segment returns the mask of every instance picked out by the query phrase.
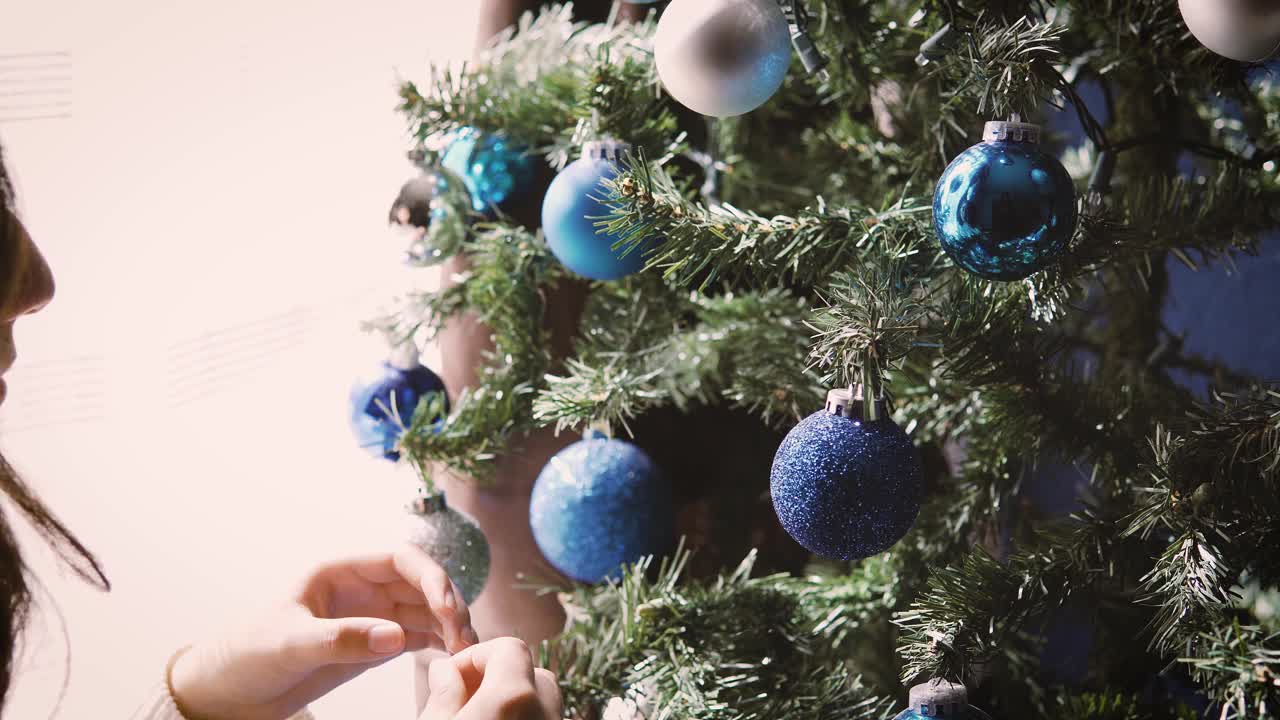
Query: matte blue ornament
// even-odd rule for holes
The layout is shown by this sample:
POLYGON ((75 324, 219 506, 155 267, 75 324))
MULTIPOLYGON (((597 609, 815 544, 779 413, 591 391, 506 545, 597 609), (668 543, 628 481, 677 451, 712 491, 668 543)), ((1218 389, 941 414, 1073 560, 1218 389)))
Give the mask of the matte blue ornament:
POLYGON ((909 690, 909 707, 897 715, 893 720, 928 720, 941 718, 947 720, 992 720, 988 714, 968 704, 966 690, 963 685, 940 680, 936 680, 914 686, 909 690))
POLYGON ((771 474, 771 491, 774 507, 783 528, 799 543, 812 552, 837 561, 869 557, 887 550, 910 529, 919 511, 923 492, 921 455, 904 431, 881 413, 880 420, 865 420, 861 418, 862 400, 843 388, 829 391, 826 409, 808 416, 788 433, 776 453, 771 474))
POLYGON ((440 159, 441 166, 462 181, 470 195, 473 210, 493 218, 498 212, 508 213, 511 206, 528 198, 539 185, 539 160, 528 153, 528 149, 499 134, 485 134, 473 128, 462 128, 454 133, 450 142, 440 159))
POLYGON ((645 264, 644 252, 657 243, 648 238, 629 250, 613 246, 622 239, 620 235, 600 231, 594 223, 611 214, 611 209, 597 198, 607 197, 608 191, 602 181, 614 179, 622 169, 621 157, 631 146, 615 141, 600 141, 584 144, 582 157, 567 166, 552 182, 544 198, 542 212, 542 228, 552 252, 565 266, 578 275, 595 280, 613 280, 638 272, 645 264))
POLYGON ((621 577, 622 567, 646 556, 664 553, 672 547, 674 534, 674 504, 671 486, 645 452, 625 441, 608 439, 598 433, 592 433, 554 455, 540 473, 533 489, 530 505, 530 523, 536 543, 548 561, 562 573, 578 581, 593 583, 621 577))
POLYGON ((374 455, 393 461, 399 460, 398 440, 411 422, 420 399, 428 393, 445 393, 444 383, 433 371, 419 364, 416 348, 401 347, 391 358, 382 364, 374 376, 357 381, 350 391, 350 425, 359 445, 374 455))
POLYGON ((1039 126, 1015 122, 991 122, 987 123, 983 142, 968 149, 953 160, 938 182, 933 201, 935 231, 945 252, 961 267, 988 280, 1013 281, 1023 279, 1052 263, 1066 248, 1076 227, 1076 202, 1072 180, 1058 159, 1038 149, 1039 126))

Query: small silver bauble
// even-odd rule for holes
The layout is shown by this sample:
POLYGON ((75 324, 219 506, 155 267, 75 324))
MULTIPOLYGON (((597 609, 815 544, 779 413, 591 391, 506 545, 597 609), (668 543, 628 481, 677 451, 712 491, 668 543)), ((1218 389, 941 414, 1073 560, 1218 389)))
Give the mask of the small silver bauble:
POLYGON ((410 507, 412 514, 421 521, 411 530, 410 541, 419 547, 445 570, 462 595, 468 606, 478 597, 486 583, 490 567, 490 552, 486 537, 473 519, 447 505, 443 494, 416 499, 410 507))

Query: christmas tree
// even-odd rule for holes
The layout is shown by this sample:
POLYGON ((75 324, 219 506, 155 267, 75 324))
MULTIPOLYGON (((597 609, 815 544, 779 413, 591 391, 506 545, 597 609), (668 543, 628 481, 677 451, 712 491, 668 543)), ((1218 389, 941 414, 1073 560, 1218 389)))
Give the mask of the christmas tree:
POLYGON ((969 703, 999 718, 1264 717, 1280 705, 1280 626, 1273 612, 1280 575, 1280 395, 1262 381, 1190 352, 1161 325, 1169 257, 1194 268, 1230 263, 1280 222, 1280 91, 1261 61, 1280 45, 1280 11, 1246 3, 1143 0, 1032 2, 960 0, 678 0, 649 6, 645 21, 576 22, 570 5, 527 15, 466 68, 434 67, 428 80, 400 88, 426 190, 403 200, 398 220, 418 227, 409 258, 424 267, 465 255, 467 272, 440 291, 416 293, 374 324, 398 339, 423 345, 452 318, 472 313, 492 338, 475 386, 451 398, 425 392, 397 445, 428 483, 443 469, 484 484, 504 482, 494 465, 535 428, 606 433, 558 454, 534 490, 534 537, 565 575, 596 583, 561 587, 570 624, 541 650, 559 674, 572 718, 889 718, 906 704, 906 688, 937 679, 966 685, 969 703), (557 342, 550 307, 568 294, 580 298, 568 342, 557 342), (578 473, 596 473, 596 505, 564 499, 578 473), (1080 490, 1066 511, 1035 496, 1045 483, 1080 490), (655 553, 614 572, 613 545, 655 553), (1211 393, 1188 389, 1187 374, 1209 381, 1211 393))

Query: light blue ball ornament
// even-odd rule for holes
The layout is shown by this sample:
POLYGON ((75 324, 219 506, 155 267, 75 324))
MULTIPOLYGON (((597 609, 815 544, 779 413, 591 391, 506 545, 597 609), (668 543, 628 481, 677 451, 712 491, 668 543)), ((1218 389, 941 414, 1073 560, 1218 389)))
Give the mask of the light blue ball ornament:
POLYGON ((674 503, 670 484, 647 455, 629 442, 610 439, 599 433, 591 433, 553 456, 537 477, 530 503, 530 522, 535 540, 546 559, 564 575, 587 584, 620 577, 623 566, 637 561, 646 555, 662 554, 672 548, 674 535, 674 503))
POLYGON ((349 419, 351 429, 359 445, 372 454, 394 462, 400 458, 398 443, 402 434, 411 423, 419 401, 429 393, 445 393, 445 385, 438 375, 419 363, 417 350, 409 343, 395 351, 371 376, 359 379, 352 386, 349 397, 349 419))
POLYGON ((764 104, 783 84, 791 61, 792 45, 789 24, 776 0, 673 0, 661 16, 655 35, 654 50, 657 71, 664 87, 681 104, 703 115, 718 117, 731 117, 749 112, 764 104))
POLYGON ((1074 233, 1077 219, 1074 187, 1070 176, 1059 161, 1039 148, 1039 126, 1018 122, 990 122, 984 132, 984 141, 957 156, 944 172, 937 185, 933 201, 934 227, 942 247, 956 264, 985 279, 1004 281, 1020 280, 1048 266, 1062 254, 1074 233))
POLYGON ((471 198, 473 210, 492 218, 499 212, 507 214, 513 206, 526 200, 539 187, 539 159, 529 154, 527 148, 500 134, 483 133, 473 128, 463 128, 454 132, 447 147, 440 158, 440 166, 462 181, 471 198))
POLYGON ((585 143, 582 157, 566 166, 553 180, 545 195, 542 210, 542 228, 552 253, 571 271, 586 278, 605 281, 618 279, 639 271, 645 263, 644 253, 658 243, 651 238, 631 248, 613 247, 623 238, 618 234, 605 232, 596 226, 597 221, 610 215, 612 209, 599 199, 610 193, 602 182, 616 178, 622 169, 622 156, 631 148, 627 144, 610 140, 585 143))

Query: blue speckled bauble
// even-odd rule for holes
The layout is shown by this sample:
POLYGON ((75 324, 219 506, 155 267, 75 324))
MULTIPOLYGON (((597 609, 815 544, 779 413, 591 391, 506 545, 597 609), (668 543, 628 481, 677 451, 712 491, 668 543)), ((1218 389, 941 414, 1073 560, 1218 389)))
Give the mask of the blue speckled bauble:
POLYGON ((1018 123, 988 123, 987 140, 966 150, 951 162, 938 182, 933 201, 934 227, 944 250, 960 267, 989 280, 1013 281, 1023 279, 1052 263, 1065 249, 1076 227, 1076 202, 1072 180, 1058 159, 1042 151, 1036 142, 1023 138, 1038 137, 1037 126, 1018 123), (991 126, 1033 128, 1024 135, 995 132, 991 126))
POLYGON ((754 110, 775 94, 784 81, 790 64, 792 47, 788 23, 776 0, 673 0, 663 13, 655 34, 654 51, 657 70, 664 87, 680 103, 701 114, 718 117, 737 116, 754 110))
POLYGON ((883 414, 875 421, 860 420, 861 399, 853 400, 848 389, 829 392, 827 408, 807 417, 788 433, 776 453, 771 474, 771 493, 775 510, 784 529, 799 543, 812 552, 831 559, 846 560, 869 557, 887 550, 910 529, 919 511, 923 492, 921 455, 903 430, 883 414))
POLYGON ((988 714, 968 704, 966 691, 963 685, 942 681, 932 681, 914 686, 909 690, 909 707, 897 715, 893 720, 992 720, 988 714))
POLYGON ((375 455, 393 461, 398 460, 400 455, 397 449, 399 438, 410 424, 420 399, 428 393, 445 393, 444 383, 433 371, 417 363, 416 353, 411 353, 412 361, 405 361, 404 355, 384 362, 371 377, 363 378, 354 383, 350 392, 350 425, 359 445, 375 455))
POLYGON ((507 213, 512 205, 520 202, 536 191, 539 184, 539 159, 529 154, 526 148, 499 134, 486 134, 472 128, 464 128, 455 132, 440 159, 440 165, 451 174, 461 179, 471 197, 473 210, 491 217, 499 211, 507 213))
POLYGON ((655 243, 647 241, 629 250, 612 247, 621 239, 619 235, 599 231, 594 223, 611 214, 611 209, 598 199, 609 195, 602 182, 616 177, 621 169, 621 158, 628 148, 627 144, 611 141, 586 143, 581 158, 571 163, 553 180, 544 198, 542 212, 542 228, 552 253, 574 273, 595 280, 614 280, 639 271, 645 264, 644 252, 655 243))
POLYGON ((645 556, 664 553, 671 548, 674 535, 674 507, 671 486, 648 456, 633 444, 595 434, 565 448, 550 459, 537 478, 530 501, 530 521, 536 543, 550 563, 567 576, 589 584, 620 577, 623 565, 633 563, 645 556))

